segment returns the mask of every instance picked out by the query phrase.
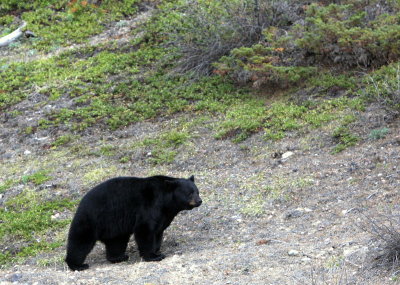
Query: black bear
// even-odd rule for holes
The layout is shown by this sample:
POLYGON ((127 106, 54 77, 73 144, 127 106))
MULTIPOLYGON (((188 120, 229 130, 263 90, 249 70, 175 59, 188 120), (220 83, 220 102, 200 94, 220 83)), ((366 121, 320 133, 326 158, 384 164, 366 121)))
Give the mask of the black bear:
POLYGON ((176 215, 183 210, 190 210, 201 205, 202 201, 199 195, 199 191, 194 182, 194 175, 187 179, 162 176, 155 176, 146 178, 126 177, 119 177, 108 180, 91 189, 82 199, 72 221, 68 237, 66 262, 71 270, 83 270, 90 267, 83 262, 98 240, 105 244, 107 260, 113 263, 125 261, 129 258, 125 253, 130 236, 134 233, 140 256, 146 261, 160 261, 166 256, 160 253, 160 249, 164 230, 169 226, 176 215))

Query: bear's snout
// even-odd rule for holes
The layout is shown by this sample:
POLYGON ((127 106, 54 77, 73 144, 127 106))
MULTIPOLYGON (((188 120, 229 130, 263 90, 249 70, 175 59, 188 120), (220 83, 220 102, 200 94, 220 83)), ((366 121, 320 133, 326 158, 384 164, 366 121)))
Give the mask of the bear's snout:
POLYGON ((191 200, 189 203, 190 206, 194 207, 198 207, 202 204, 202 200, 200 199, 198 200, 191 200))

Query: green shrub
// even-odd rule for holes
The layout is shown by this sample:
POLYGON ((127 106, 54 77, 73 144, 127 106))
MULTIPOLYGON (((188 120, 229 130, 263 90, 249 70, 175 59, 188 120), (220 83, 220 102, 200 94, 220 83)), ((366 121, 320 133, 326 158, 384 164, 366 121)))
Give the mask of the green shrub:
POLYGON ((294 66, 287 62, 287 59, 283 53, 284 49, 268 47, 261 44, 257 44, 251 47, 243 47, 232 50, 229 56, 224 56, 214 65, 216 68, 213 73, 224 75, 228 74, 228 75, 235 80, 242 83, 253 82, 253 87, 259 87, 266 84, 271 86, 286 87, 286 88, 294 85, 302 81, 311 75, 317 70, 313 67, 294 66))
POLYGON ((344 116, 341 120, 341 123, 333 132, 332 136, 335 140, 337 143, 332 152, 333 153, 337 153, 342 151, 349 147, 353 146, 357 143, 359 139, 357 135, 353 134, 350 129, 350 124, 354 122, 357 118, 353 115, 352 114, 344 116))
POLYGON ((68 0, 31 0, 27 1, 13 0, 2 0, 0 3, 0 16, 4 15, 10 12, 29 10, 33 10, 49 6, 53 6, 55 9, 59 9, 64 6, 70 1, 68 0))
POLYGON ((321 6, 317 4, 312 4, 307 9, 307 15, 304 26, 298 25, 294 34, 295 42, 298 47, 303 49, 308 56, 317 56, 319 59, 347 66, 354 66, 358 65, 371 66, 380 66, 388 62, 400 58, 400 53, 398 47, 400 43, 400 11, 393 6, 395 12, 388 14, 383 13, 370 20, 364 9, 357 8, 352 5, 345 5, 331 4, 327 6, 321 6))
POLYGON ((378 70, 364 77, 364 88, 360 93, 365 95, 365 97, 372 101, 378 102, 385 107, 395 110, 397 113, 400 109, 400 63, 394 63, 387 66, 383 66, 378 70))
MULTIPOLYGON (((316 3, 306 6, 306 15, 304 23, 295 25, 289 29, 284 30, 280 27, 268 26, 263 31, 264 39, 257 44, 244 46, 231 50, 230 54, 221 58, 215 65, 214 73, 228 76, 241 83, 253 82, 253 86, 258 87, 264 84, 287 88, 308 78, 316 71, 316 67, 322 63, 339 65, 340 67, 373 66, 380 66, 399 59, 400 53, 400 7, 394 3, 387 4, 389 13, 385 13, 377 10, 373 3, 368 4, 362 1, 348 1, 348 5, 331 4, 326 6, 316 3), (374 11, 373 16, 370 11, 374 11)), ((356 86, 348 80, 345 85, 343 79, 330 80, 331 84, 338 83, 345 88, 356 86)))
POLYGON ((329 72, 322 72, 317 75, 310 78, 307 83, 311 88, 318 88, 320 93, 321 92, 325 93, 331 90, 343 90, 347 92, 351 91, 356 89, 357 85, 357 77, 353 75, 348 73, 340 74, 336 74, 329 72))
POLYGON ((386 135, 391 131, 387 128, 386 127, 379 129, 375 129, 370 132, 369 137, 372 140, 376 140, 381 139, 386 137, 386 135))
POLYGON ((168 3, 161 7, 159 11, 147 27, 147 39, 152 42, 161 43, 169 50, 170 55, 168 64, 173 64, 175 73, 191 73, 195 78, 212 72, 212 63, 216 61, 222 56, 228 54, 230 50, 243 46, 250 46, 260 40, 262 36, 262 28, 269 25, 286 26, 292 19, 291 14, 292 10, 289 1, 262 0, 258 1, 250 0, 218 1, 198 0, 194 1, 181 0, 168 3))

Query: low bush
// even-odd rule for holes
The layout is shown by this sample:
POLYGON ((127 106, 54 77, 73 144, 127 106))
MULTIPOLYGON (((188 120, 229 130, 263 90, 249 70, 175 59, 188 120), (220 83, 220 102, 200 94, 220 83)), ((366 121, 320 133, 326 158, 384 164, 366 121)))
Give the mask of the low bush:
POLYGON ((293 18, 294 13, 289 1, 257 0, 214 1, 200 0, 181 0, 166 4, 154 18, 147 30, 147 39, 156 42, 161 42, 172 53, 175 60, 173 67, 174 73, 180 74, 189 72, 195 77, 210 74, 212 70, 212 63, 216 61, 222 56, 227 55, 232 49, 255 44, 262 38, 262 30, 270 25, 281 26, 289 25, 293 18))
POLYGON ((389 110, 396 112, 396 113, 400 111, 400 63, 394 63, 389 65, 381 67, 380 69, 364 77, 364 87, 360 93, 365 95, 369 100, 377 102, 389 110))
POLYGON ((365 67, 378 67, 400 59, 400 52, 398 48, 400 44, 400 6, 394 2, 387 2, 380 11, 376 10, 376 4, 369 1, 346 1, 350 4, 332 4, 325 6, 319 3, 315 3, 304 6, 305 16, 292 26, 267 26, 263 31, 263 38, 257 43, 251 46, 247 45, 232 49, 228 55, 223 57, 214 64, 216 74, 229 76, 239 83, 252 82, 255 87, 263 85, 274 85, 285 88, 302 81, 314 73, 317 68, 326 65, 330 66, 335 65, 342 70, 346 68, 365 67))
POLYGON ((317 68, 311 67, 295 66, 291 63, 291 59, 286 56, 284 52, 284 48, 273 48, 261 44, 257 44, 251 47, 243 47, 232 50, 229 56, 222 57, 215 65, 214 73, 221 75, 228 75, 237 82, 245 83, 252 82, 254 87, 259 87, 266 84, 270 86, 289 87, 303 81, 315 72, 317 68))
POLYGON ((345 5, 331 4, 327 6, 323 6, 316 4, 308 6, 304 25, 298 25, 294 31, 294 35, 296 39, 296 44, 299 48, 303 49, 306 56, 313 56, 319 59, 347 66, 354 66, 358 65, 369 66, 380 66, 400 57, 400 52, 397 47, 400 45, 400 13, 397 6, 392 6, 394 10, 392 14, 384 13, 375 15, 372 19, 365 9, 356 8, 352 5, 345 5))

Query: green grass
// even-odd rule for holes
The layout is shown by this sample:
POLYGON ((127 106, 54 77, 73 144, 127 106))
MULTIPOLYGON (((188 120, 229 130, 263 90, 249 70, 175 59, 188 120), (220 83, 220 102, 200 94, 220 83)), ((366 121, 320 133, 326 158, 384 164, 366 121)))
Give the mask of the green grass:
POLYGON ((332 152, 333 154, 338 153, 350 147, 355 145, 359 141, 359 137, 351 131, 350 126, 350 124, 357 120, 355 116, 353 115, 346 115, 341 121, 340 125, 334 129, 332 136, 337 142, 337 143, 332 152))
POLYGON ((311 100, 299 105, 285 100, 276 101, 267 107, 262 99, 252 99, 242 100, 240 104, 234 105, 227 110, 225 118, 219 125, 215 138, 220 139, 230 138, 235 142, 240 142, 248 138, 252 134, 263 130, 265 139, 276 140, 284 138, 288 132, 301 131, 320 127, 332 121, 341 118, 342 114, 354 110, 363 110, 364 106, 363 100, 357 97, 353 98, 340 97, 335 99, 312 101, 311 100))
POLYGON ((15 181, 11 179, 9 179, 5 180, 1 185, 0 183, 0 193, 4 192, 10 188, 16 183, 15 181))
POLYGON ((47 236, 50 232, 59 230, 67 225, 71 221, 67 220, 54 220, 50 217, 56 212, 74 208, 77 202, 66 199, 48 200, 44 195, 30 190, 28 190, 15 197, 7 201, 4 205, 5 207, 0 209, 0 218, 2 225, 0 228, 0 242, 4 249, 0 253, 0 266, 21 258, 34 255, 41 251, 53 249, 61 245, 63 241, 56 241, 48 240, 47 236), (9 248, 7 251, 6 246, 9 248))
POLYGON ((25 184, 29 183, 33 183, 35 185, 40 185, 49 180, 51 180, 52 177, 48 175, 49 171, 45 170, 41 170, 29 175, 22 176, 21 181, 25 184))
POLYGON ((312 88, 318 88, 321 95, 324 95, 328 91, 334 88, 340 90, 348 92, 356 89, 357 85, 357 77, 351 74, 346 73, 340 74, 334 74, 330 72, 323 72, 318 75, 310 78, 307 83, 312 88))
POLYGON ((133 145, 134 148, 140 147, 146 149, 149 162, 155 165, 166 164, 172 163, 178 153, 177 148, 185 143, 189 140, 191 136, 188 132, 184 131, 171 130, 163 133, 156 137, 147 138, 140 142, 133 145))
POLYGON ((60 136, 51 144, 53 148, 56 148, 70 143, 74 141, 74 140, 78 138, 78 136, 75 136, 71 134, 65 134, 60 136))
POLYGON ((0 185, 0 193, 7 191, 10 188, 20 183, 27 184, 31 183, 36 186, 40 185, 47 181, 51 180, 52 178, 49 174, 49 170, 40 170, 28 175, 24 175, 21 177, 17 179, 7 179, 1 184, 0 185))
MULTIPOLYGON (((95 126, 111 132, 138 122, 147 121, 156 124, 155 118, 187 117, 200 118, 197 122, 179 122, 179 127, 168 127, 160 133, 134 144, 131 148, 139 148, 154 173, 175 161, 179 154, 188 150, 195 133, 190 131, 202 123, 219 139, 229 139, 236 143, 241 143, 257 132, 267 140, 279 140, 293 134, 303 134, 313 129, 327 126, 335 143, 332 152, 337 153, 355 145, 360 139, 351 126, 358 119, 353 113, 364 111, 367 100, 377 101, 391 108, 399 109, 399 81, 398 47, 398 20, 392 15, 384 15, 365 26, 358 22, 364 18, 363 13, 342 10, 345 6, 311 6, 304 25, 286 33, 274 28, 264 31, 266 41, 256 45, 239 48, 214 63, 215 73, 228 76, 204 76, 193 82, 191 74, 174 75, 172 71, 179 60, 180 52, 175 45, 165 45, 173 37, 195 42, 204 38, 189 32, 207 28, 207 33, 213 31, 202 25, 192 30, 190 18, 182 19, 187 1, 162 1, 150 21, 131 34, 144 30, 144 35, 126 44, 119 45, 108 43, 71 50, 52 57, 23 62, 0 61, 0 111, 13 120, 24 114, 14 106, 34 94, 42 100, 31 105, 35 111, 48 104, 56 107, 33 125, 20 130, 20 135, 31 135, 38 131, 58 134, 51 144, 52 150, 44 155, 57 153, 63 162, 71 155, 70 172, 82 171, 76 176, 85 187, 97 183, 121 171, 131 159, 129 147, 112 145, 105 142, 95 147, 81 145, 78 139, 85 136, 85 129, 95 126), (321 45, 326 43, 340 50, 352 60, 351 66, 363 55, 358 48, 362 43, 359 38, 366 42, 371 55, 376 55, 379 67, 383 55, 394 62, 362 77, 354 67, 339 68, 347 62, 338 56, 338 63, 332 61, 332 50, 321 45), (286 90, 284 97, 274 94, 274 88, 265 88, 258 94, 247 86, 234 84, 232 78, 250 73, 248 81, 259 87, 268 86, 286 90), (329 71, 315 64, 323 55, 336 71, 329 71), (305 51, 314 52, 314 60, 304 62, 300 57, 305 51), (82 164, 95 156, 97 162, 103 159, 112 164, 82 164), (296 98, 304 90, 308 99, 296 98), (335 7, 345 14, 336 17, 335 7), (375 48, 374 43, 380 43, 382 48, 375 48), (211 117, 212 124, 204 124, 211 117), (330 27, 333 33, 325 33, 330 27), (347 29, 339 29, 344 24, 347 29)), ((138 12, 139 0, 97 1, 98 5, 91 5, 82 0, 41 0, 29 1, 3 0, 0 5, 0 36, 6 35, 18 26, 16 17, 23 19, 37 36, 14 43, 10 50, 30 55, 36 55, 74 44, 85 44, 91 36, 101 33, 110 22, 133 17, 138 12)), ((48 199, 47 195, 25 190, 20 196, 8 199, 0 210, 0 266, 57 247, 64 242, 52 236, 68 224, 70 220, 52 220, 54 213, 73 209, 77 202, 64 199, 48 199)), ((251 196, 240 204, 242 214, 256 217, 264 213, 267 202, 272 200, 289 201, 296 190, 310 186, 313 182, 307 177, 288 181, 280 177, 273 177, 271 181, 246 181, 251 196)), ((34 172, 26 172, 25 165, 15 172, 28 173, 20 177, 6 176, 0 184, 0 194, 17 186, 37 188, 52 179, 51 167, 43 165, 34 172)), ((199 9, 213 20, 218 19, 223 6, 218 2, 198 1, 209 10, 199 9)), ((371 130, 370 139, 380 139, 386 136, 389 129, 371 130)), ((248 150, 245 142, 241 148, 248 150)))
POLYGON ((102 32, 106 24, 112 21, 123 19, 127 16, 136 14, 138 0, 102 1, 97 5, 90 4, 89 1, 77 0, 79 1, 25 1, 3 0, 0 6, 0 23, 4 23, 7 27, 6 31, 11 31, 12 28, 9 16, 3 14, 9 12, 14 12, 27 23, 27 27, 30 31, 34 32, 37 36, 28 41, 26 44, 30 50, 37 50, 50 51, 69 44, 86 42, 89 37, 102 32))

